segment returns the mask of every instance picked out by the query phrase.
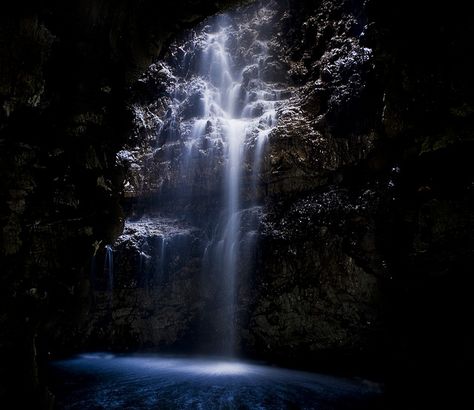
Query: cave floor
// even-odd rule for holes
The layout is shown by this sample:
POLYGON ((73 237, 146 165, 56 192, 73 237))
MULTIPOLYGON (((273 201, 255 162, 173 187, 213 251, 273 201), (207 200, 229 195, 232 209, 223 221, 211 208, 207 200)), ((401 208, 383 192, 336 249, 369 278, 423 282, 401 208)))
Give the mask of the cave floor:
POLYGON ((243 362, 220 359, 141 355, 118 355, 94 353, 85 354, 69 359, 51 362, 50 369, 51 389, 56 397, 57 408, 64 409, 316 409, 320 410, 365 409, 381 409, 382 392, 379 386, 363 380, 349 379, 243 362))

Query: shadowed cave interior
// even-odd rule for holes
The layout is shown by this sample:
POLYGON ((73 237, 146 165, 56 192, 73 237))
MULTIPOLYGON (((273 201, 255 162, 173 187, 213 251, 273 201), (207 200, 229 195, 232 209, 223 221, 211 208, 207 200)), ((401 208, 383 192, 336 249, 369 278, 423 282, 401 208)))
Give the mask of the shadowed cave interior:
POLYGON ((69 409, 229 408, 382 409, 455 407, 470 400, 467 373, 473 361, 472 298, 474 170, 473 161, 472 25, 463 5, 379 1, 375 0, 316 0, 202 1, 179 0, 167 5, 152 1, 79 0, 65 3, 47 0, 39 2, 19 1, 8 5, 0 17, 0 166, 1 172, 0 403, 8 408, 69 409))

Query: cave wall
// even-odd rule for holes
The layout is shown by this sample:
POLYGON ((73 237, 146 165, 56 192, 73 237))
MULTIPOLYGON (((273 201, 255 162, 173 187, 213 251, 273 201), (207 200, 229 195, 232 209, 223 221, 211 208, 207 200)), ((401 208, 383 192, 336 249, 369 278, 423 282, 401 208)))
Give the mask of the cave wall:
MULTIPOLYGON (((281 263, 292 262, 297 267, 288 283, 299 283, 295 276, 304 270, 290 251, 306 255, 309 242, 311 259, 326 252, 343 256, 364 272, 355 283, 362 284, 367 276, 378 282, 376 309, 364 310, 382 314, 382 337, 374 345, 360 344, 375 353, 382 345, 382 354, 375 359, 387 376, 388 394, 395 408, 409 405, 415 408, 461 403, 466 397, 460 390, 466 385, 460 374, 472 364, 473 333, 466 325, 474 309, 467 290, 472 288, 472 199, 473 166, 471 161, 473 128, 472 68, 472 45, 465 40, 472 37, 472 27, 462 4, 436 5, 421 2, 415 7, 411 2, 347 2, 294 3, 294 19, 288 27, 296 27, 294 42, 289 31, 291 63, 300 63, 303 87, 303 110, 316 116, 310 123, 319 133, 316 143, 301 145, 302 135, 312 135, 306 131, 296 133, 297 147, 287 144, 277 148, 280 170, 293 169, 288 189, 279 177, 272 201, 275 217, 269 216, 270 227, 287 233, 297 242, 263 258, 281 263), (300 192, 297 176, 309 174, 314 189, 311 193, 300 192), (320 147, 326 152, 326 163, 314 163, 315 154, 304 146, 320 147), (362 46, 371 49, 365 62, 358 52, 362 46), (291 153, 285 163, 285 149, 291 153)), ((356 334, 370 336, 377 324, 377 316, 364 318, 361 311, 350 310, 342 316, 345 330, 351 333, 351 314, 359 314, 356 334)), ((333 270, 332 279, 345 278, 342 290, 329 284, 318 289, 335 289, 343 312, 348 302, 340 297, 352 293, 350 267, 333 270)), ((311 308, 332 298, 320 294, 311 308)), ((295 291, 293 306, 301 308, 301 296, 295 291)), ((332 313, 331 305, 325 305, 322 322, 332 313)), ((363 295, 363 301, 371 301, 370 295, 363 295)), ((279 300, 270 292, 268 300, 279 300)), ((345 357, 343 348, 335 356, 345 357)), ((281 326, 281 318, 272 327, 281 326)), ((273 181, 269 177, 269 192, 273 181)))
POLYGON ((373 37, 377 52, 377 61, 384 86, 384 100, 381 129, 383 140, 376 161, 386 161, 401 169, 396 184, 396 200, 387 202, 382 212, 378 230, 378 248, 385 254, 392 273, 388 297, 388 319, 389 378, 397 387, 398 405, 416 396, 415 406, 460 406, 463 400, 472 401, 462 392, 466 381, 459 375, 472 365, 473 333, 464 325, 473 311, 473 305, 466 293, 472 286, 472 193, 473 167, 471 162, 473 120, 472 75, 473 64, 469 56, 472 52, 472 45, 464 42, 474 34, 464 6, 459 1, 449 5, 422 3, 415 9, 407 2, 384 7, 373 2, 371 12, 375 21, 373 37))
MULTIPOLYGON (((240 11, 229 47, 237 64, 255 60, 254 55, 259 53, 258 40, 268 41, 268 54, 258 71, 245 68, 243 87, 257 76, 277 89, 281 95, 277 110, 278 124, 270 133, 257 189, 252 188, 251 173, 242 176, 242 198, 245 203, 263 203, 260 239, 242 246, 252 248, 252 263, 244 257, 239 258, 237 345, 240 353, 294 366, 320 366, 331 363, 347 369, 363 360, 375 362, 382 345, 381 287, 386 272, 382 258, 375 250, 375 212, 388 186, 388 180, 377 185, 368 181, 360 186, 345 184, 343 170, 365 161, 373 150, 376 138, 377 107, 382 97, 375 80, 372 50, 366 41, 367 15, 362 3, 349 5, 343 1, 306 6, 301 2, 263 2, 240 11)), ((200 27, 183 35, 182 43, 172 44, 167 57, 149 68, 135 85, 134 109, 137 127, 127 149, 120 152, 120 159, 129 170, 126 176, 126 196, 134 219, 143 214, 153 219, 168 214, 186 219, 200 234, 203 250, 222 207, 219 199, 225 160, 214 153, 212 143, 200 146, 190 158, 185 155, 186 121, 197 109, 201 90, 194 83, 174 89, 180 75, 186 76, 186 68, 196 64, 200 51, 193 46, 200 27), (176 90, 185 97, 176 114, 170 115, 170 103, 176 90), (186 52, 186 64, 179 65, 179 57, 186 52), (185 167, 195 171, 189 175, 182 172, 185 167), (190 192, 177 198, 175 192, 190 192)), ((127 233, 118 241, 114 254, 121 260, 133 261, 124 269, 116 264, 114 276, 135 277, 134 285, 118 286, 113 292, 122 298, 111 307, 104 297, 86 333, 91 333, 95 343, 122 349, 125 339, 135 348, 174 348, 199 339, 201 350, 205 339, 216 342, 225 338, 226 328, 215 326, 216 320, 227 308, 217 301, 222 290, 222 274, 202 277, 202 263, 195 263, 178 272, 166 272, 166 282, 156 280, 164 274, 156 264, 152 267, 144 266, 144 260, 161 260, 160 247, 140 246, 157 241, 157 236, 166 232, 135 230, 135 222, 129 222, 131 234, 127 233), (144 275, 156 275, 151 291, 156 303, 141 303, 145 285, 140 278, 144 275), (187 315, 161 315, 171 306, 187 315), (115 328, 121 330, 122 337, 112 337, 115 328), (176 292, 182 295, 182 304, 176 303, 176 292), (189 289, 197 290, 191 297, 189 289)), ((251 169, 255 148, 248 142, 245 169, 251 169)), ((241 216, 250 220, 250 211, 241 216)))
POLYGON ((277 23, 277 35, 272 48, 279 54, 280 62, 294 93, 288 104, 279 111, 279 124, 270 135, 262 173, 262 188, 266 193, 266 213, 262 225, 257 272, 251 283, 253 297, 247 317, 249 331, 245 343, 246 349, 254 350, 275 360, 307 366, 312 363, 322 368, 327 364, 350 372, 351 367, 368 370, 377 359, 382 346, 383 308, 383 284, 386 273, 381 256, 376 252, 374 215, 385 189, 382 181, 379 186, 369 180, 360 185, 346 181, 345 172, 368 159, 377 139, 377 108, 380 101, 380 93, 375 75, 373 50, 367 38, 368 15, 364 2, 320 2, 316 4, 292 1, 277 23))
MULTIPOLYGON (((354 181, 346 177, 373 155, 379 134, 377 128, 382 91, 376 78, 373 51, 367 37, 368 19, 366 7, 362 2, 323 2, 311 5, 303 2, 264 1, 266 24, 253 6, 241 11, 245 16, 237 32, 232 32, 231 53, 238 62, 258 52, 258 39, 268 42, 268 53, 258 72, 245 68, 243 86, 258 74, 261 80, 274 84, 282 96, 277 111, 278 123, 269 135, 257 189, 253 188, 249 175, 243 172, 241 193, 244 203, 263 203, 258 240, 251 243, 251 260, 239 258, 238 300, 237 343, 239 353, 294 366, 339 368, 345 370, 375 366, 383 349, 383 286, 389 275, 384 257, 376 249, 376 217, 385 197, 392 194, 391 169, 384 175, 354 181)), ((119 156, 129 171, 126 176, 126 198, 134 218, 170 214, 186 218, 204 238, 214 230, 212 222, 222 206, 219 202, 224 160, 214 159, 212 143, 200 147, 190 159, 184 155, 185 128, 179 125, 192 115, 200 90, 192 85, 178 89, 185 96, 180 110, 171 117, 168 109, 180 71, 192 65, 197 51, 192 47, 195 33, 191 29, 180 43, 173 44, 166 59, 151 66, 138 82, 134 109, 136 116, 135 138, 119 156), (194 174, 182 176, 183 161, 193 161, 194 174), (187 57, 184 68, 176 63, 184 49, 187 57), (181 198, 167 194, 178 191, 193 193, 181 198)), ((162 292, 168 287, 184 294, 190 289, 201 288, 201 301, 187 297, 178 309, 190 312, 186 317, 150 315, 148 306, 137 304, 144 285, 138 279, 135 286, 117 289, 131 314, 123 316, 120 302, 109 316, 106 299, 101 306, 95 329, 107 322, 108 328, 128 329, 128 337, 116 339, 119 345, 125 338, 138 348, 150 346, 153 340, 162 348, 172 348, 208 334, 207 340, 221 340, 225 335, 226 327, 214 328, 212 318, 223 314, 224 308, 217 303, 222 276, 202 278, 202 264, 187 267, 187 277, 168 275, 166 286, 155 281, 154 292, 163 308, 176 304, 173 292, 162 292)), ((125 276, 141 277, 143 266, 139 262, 144 233, 138 230, 135 235, 125 235, 128 246, 119 245, 115 254, 120 258, 134 260, 125 276)), ((243 169, 252 169, 253 146, 245 146, 247 162, 243 169)), ((160 260, 160 249, 145 250, 149 260, 160 260)), ((102 342, 117 346, 109 337, 102 342)), ((117 266, 116 274, 125 273, 117 266)), ((149 243, 157 234, 152 232, 149 243)), ((155 269, 156 277, 163 274, 155 269)))
MULTIPOLYGON (((264 288, 258 302, 263 302, 267 291, 268 315, 274 319, 264 330, 273 330, 259 340, 267 342, 292 329, 278 311, 306 309, 323 324, 327 321, 332 325, 322 331, 343 343, 336 347, 336 358, 345 361, 344 348, 356 348, 351 357, 367 348, 375 357, 364 357, 381 365, 388 380, 388 394, 395 408, 409 405, 416 409, 443 404, 451 406, 467 397, 460 391, 465 384, 460 374, 472 364, 473 334, 467 324, 474 308, 466 289, 472 289, 472 197, 473 168, 471 160, 473 131, 472 48, 465 40, 472 37, 472 27, 462 4, 435 5, 422 2, 416 7, 409 2, 301 2, 295 1, 288 25, 289 52, 288 59, 302 85, 302 117, 314 120, 299 122, 292 113, 285 123, 288 139, 275 135, 275 154, 268 170, 283 170, 275 182, 268 176, 271 210, 268 216, 269 234, 264 230, 264 245, 269 241, 265 260, 273 261, 276 267, 265 273, 287 271, 286 285, 295 284, 295 291, 264 288), (314 287, 320 292, 316 298, 302 297, 300 290, 310 278, 321 281, 314 287), (315 275, 315 268, 322 259, 332 272, 329 279, 315 275), (275 246, 274 229, 286 240, 291 238, 291 245, 275 246), (334 323, 344 323, 343 330, 350 334, 338 334, 334 323), (316 162, 315 148, 323 152, 324 161, 316 162), (365 309, 347 296, 369 303, 365 309), (339 279, 344 283, 341 288, 330 282, 339 279), (354 283, 352 265, 359 270, 354 283), (301 261, 312 260, 309 270, 301 261), (361 51, 365 46, 370 50, 368 57, 361 51), (311 187, 308 193, 299 187, 311 187), (342 312, 336 320, 333 312, 342 312)), ((310 353, 316 343, 301 337, 290 338, 304 341, 300 349, 310 353)), ((269 353, 278 354, 279 348, 274 346, 269 353)))
MULTIPOLYGON (((240 343, 247 355, 292 365, 371 370, 387 378, 389 395, 399 407, 415 397, 414 408, 431 402, 455 400, 450 394, 462 380, 445 376, 459 373, 471 363, 472 331, 466 327, 473 308, 468 293, 472 285, 472 162, 472 87, 469 37, 472 31, 462 8, 422 5, 416 9, 408 3, 387 4, 375 1, 308 2, 295 0, 283 3, 272 24, 280 34, 273 37, 270 57, 276 81, 284 83, 294 93, 285 110, 279 110, 279 127, 271 133, 262 176, 261 196, 265 198, 265 215, 261 226, 255 275, 243 277, 240 284, 240 343), (429 398, 433 386, 446 392, 429 398)), ((166 200, 154 175, 167 175, 155 143, 153 114, 162 114, 164 90, 156 86, 171 81, 158 64, 144 74, 140 87, 150 94, 138 103, 143 109, 135 140, 144 144, 135 151, 137 158, 123 157, 132 170, 127 176, 132 213, 137 216, 150 211, 150 204, 166 207, 166 200), (142 148, 151 142, 152 150, 142 148)), ((193 334, 193 323, 178 319, 166 329, 159 325, 158 337, 166 347, 178 341, 168 337, 180 329, 183 335, 193 334)), ((183 290, 196 284, 200 267, 195 265, 195 275, 180 283, 183 290)), ((212 207, 203 198, 194 205, 212 207)), ((193 318, 204 307, 194 304, 193 318)), ((207 210, 194 209, 200 215, 207 210)))
POLYGON ((123 228, 123 213, 119 203, 122 187, 122 172, 115 164, 115 156, 128 137, 133 118, 127 107, 129 83, 158 55, 174 33, 206 16, 235 3, 231 1, 178 1, 164 8, 152 1, 68 1, 18 1, 4 6, 0 20, 0 145, 1 193, 0 208, 1 278, 0 350, 2 359, 0 397, 29 401, 30 408, 49 405, 51 399, 44 387, 43 367, 38 368, 52 346, 61 346, 62 351, 81 347, 81 336, 76 331, 87 318, 90 304, 90 259, 96 252, 119 235, 123 228))

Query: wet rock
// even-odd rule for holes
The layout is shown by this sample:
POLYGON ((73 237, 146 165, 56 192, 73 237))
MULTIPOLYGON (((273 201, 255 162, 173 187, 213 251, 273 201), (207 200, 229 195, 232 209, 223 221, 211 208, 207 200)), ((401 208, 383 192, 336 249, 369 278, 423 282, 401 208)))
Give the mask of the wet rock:
POLYGON ((286 76, 287 72, 287 67, 277 61, 265 62, 265 67, 261 73, 261 77, 264 81, 280 83, 287 83, 288 81, 286 76))
POLYGON ((100 261, 96 261, 95 272, 93 284, 95 301, 92 315, 84 331, 88 336, 87 344, 91 348, 106 346, 110 349, 146 349, 158 346, 164 348, 185 342, 181 339, 189 334, 192 323, 198 319, 204 301, 200 298, 201 284, 201 258, 206 242, 203 232, 194 227, 187 226, 175 220, 164 218, 153 218, 127 223, 123 233, 117 240, 113 248, 113 288, 108 287, 108 273, 100 261), (186 306, 182 305, 186 299, 186 306))
MULTIPOLYGON (((245 116, 261 121, 263 131, 268 121, 276 121, 276 126, 268 133, 257 186, 251 185, 252 161, 257 148, 258 128, 246 146, 242 183, 245 202, 266 201, 258 213, 263 220, 257 229, 249 229, 242 238, 241 249, 248 248, 250 257, 239 259, 238 302, 238 347, 248 354, 280 361, 322 362, 323 352, 342 352, 356 361, 365 355, 375 357, 380 352, 372 347, 380 341, 383 320, 378 309, 386 270, 383 259, 376 251, 376 221, 377 205, 385 193, 374 181, 355 187, 337 188, 330 184, 344 184, 347 168, 356 167, 372 155, 378 135, 371 120, 361 122, 353 110, 372 86, 373 55, 371 49, 363 45, 353 24, 356 12, 327 2, 304 13, 296 8, 289 14, 280 3, 272 3, 273 11, 261 14, 275 30, 257 31, 253 14, 229 40, 229 47, 236 48, 237 64, 242 64, 243 89, 247 92, 245 116), (261 118, 270 100, 276 113, 273 119, 261 118), (256 64, 251 62, 258 52, 265 56, 256 64), (292 28, 287 37, 281 35, 289 24, 292 28)), ((224 144, 212 139, 213 132, 219 132, 219 124, 203 123, 203 141, 194 143, 190 137, 193 128, 189 124, 202 98, 203 83, 190 79, 163 92, 162 100, 169 102, 172 95, 179 103, 165 117, 160 136, 162 146, 151 155, 143 148, 137 159, 146 188, 141 195, 156 195, 162 210, 192 214, 200 225, 221 209, 218 201, 209 202, 209 196, 217 197, 224 179, 224 144), (180 203, 172 193, 177 191, 193 193, 180 203), (187 198, 194 198, 194 205, 188 206, 187 198)), ((205 41, 194 40, 172 47, 172 56, 167 62, 178 79, 196 65, 205 41)), ((218 297, 213 301, 210 287, 202 298, 201 314, 211 324, 213 315, 225 319, 225 309, 218 297)), ((193 330, 199 321, 203 333, 215 334, 220 330, 207 328, 196 315, 185 326, 193 330)), ((218 276, 210 273, 208 280, 219 294, 218 276)), ((241 222, 256 220, 243 212, 241 222)), ((364 109, 375 109, 368 99, 364 109)), ((180 343, 178 337, 169 343, 180 343)))
MULTIPOLYGON (((95 250, 115 239, 122 229, 123 215, 119 202, 125 170, 116 167, 115 156, 132 134, 134 119, 127 102, 133 92, 129 86, 161 51, 162 47, 179 28, 229 5, 232 1, 196 3, 181 0, 174 10, 157 8, 154 2, 141 2, 139 7, 128 0, 119 6, 108 1, 100 3, 73 1, 65 7, 57 2, 26 2, 6 4, 0 19, 0 58, 2 62, 0 73, 0 253, 2 270, 0 351, 3 363, 0 378, 8 382, 0 389, 1 401, 27 408, 50 408, 51 402, 44 385, 43 365, 49 351, 65 351, 84 340, 77 330, 86 321, 90 302, 87 286, 90 260, 95 250), (29 289, 37 289, 35 295, 48 294, 45 298, 33 296, 29 289)), ((158 69, 156 85, 165 86, 166 74, 158 69)), ((150 137, 146 132, 134 139, 150 137)), ((148 102, 154 96, 142 94, 148 102)), ((151 78, 141 81, 145 85, 151 78)))
POLYGON ((382 277, 388 275, 383 261, 377 253, 374 234, 375 224, 372 214, 377 207, 377 194, 366 190, 357 194, 333 188, 323 192, 277 205, 264 216, 260 232, 261 238, 257 253, 256 273, 246 278, 251 285, 240 285, 246 290, 249 306, 241 315, 243 349, 249 354, 264 355, 279 360, 300 363, 315 360, 324 365, 324 355, 336 365, 338 352, 347 360, 346 365, 360 357, 369 357, 377 353, 373 344, 380 338, 384 320, 379 309, 382 292, 382 277), (293 353, 288 351, 288 345, 292 348, 293 353), (302 357, 297 352, 305 352, 302 357))

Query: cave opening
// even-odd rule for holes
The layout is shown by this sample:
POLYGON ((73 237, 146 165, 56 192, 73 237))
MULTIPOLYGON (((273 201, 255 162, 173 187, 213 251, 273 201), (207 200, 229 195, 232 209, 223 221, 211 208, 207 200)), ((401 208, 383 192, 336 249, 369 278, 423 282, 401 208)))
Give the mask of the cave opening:
POLYGON ((474 341, 471 325, 474 252, 473 80, 473 27, 462 4, 391 2, 371 0, 175 0, 164 5, 153 0, 72 0, 68 2, 20 0, 4 6, 0 21, 0 404, 9 408, 362 408, 412 409, 466 407, 474 341))

